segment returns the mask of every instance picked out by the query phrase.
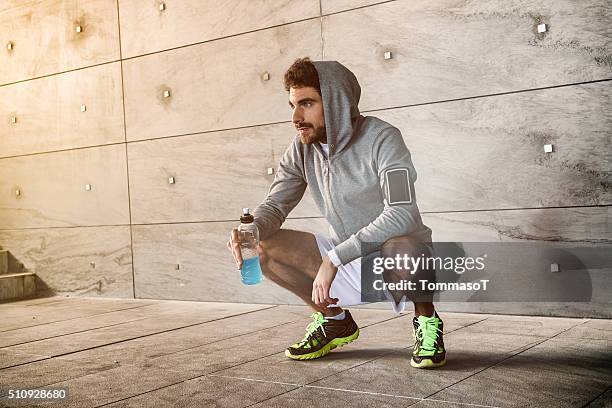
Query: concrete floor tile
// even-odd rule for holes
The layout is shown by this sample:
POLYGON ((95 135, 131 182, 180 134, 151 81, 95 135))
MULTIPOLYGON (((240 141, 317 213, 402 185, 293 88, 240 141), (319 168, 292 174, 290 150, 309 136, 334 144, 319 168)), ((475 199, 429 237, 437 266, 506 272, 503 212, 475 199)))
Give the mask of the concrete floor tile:
MULTIPOLYGON (((274 381, 287 381, 299 384, 307 384, 350 368, 390 353, 396 353, 408 359, 413 345, 412 328, 412 315, 402 315, 391 320, 381 322, 361 329, 359 338, 352 343, 341 348, 336 349, 324 358, 308 361, 297 361, 288 359, 282 352, 217 373, 224 375, 274 381)), ((445 318, 445 332, 448 333, 463 327, 474 322, 471 318, 463 319, 454 316, 445 318)), ((300 332, 295 334, 294 339, 287 341, 286 346, 300 339, 304 335, 300 332)))
POLYGON ((347 345, 336 349, 324 358, 307 361, 299 361, 288 359, 284 354, 284 348, 301 339, 305 333, 304 329, 295 332, 291 338, 286 338, 282 352, 219 372, 216 374, 255 379, 306 384, 341 371, 347 370, 354 366, 407 347, 412 341, 411 321, 409 317, 403 316, 394 319, 371 325, 361 329, 359 338, 347 345))
POLYGON ((403 398, 398 398, 391 396, 366 393, 359 393, 342 390, 321 388, 306 387, 302 387, 254 405, 254 408, 300 408, 304 407, 323 408, 331 407, 380 408, 396 408, 405 407, 415 402, 415 400, 403 398))
POLYGON ((516 361, 509 363, 505 362, 463 380, 431 396, 430 398, 460 403, 466 403, 505 407, 580 407, 604 391, 609 385, 609 381, 582 375, 549 370, 540 367, 526 366, 518 366, 516 361))
MULTIPOLYGON (((52 384, 47 387, 64 387, 68 389, 69 399, 61 403, 61 407, 94 407, 121 399, 126 398, 161 387, 177 383, 192 378, 187 374, 171 370, 163 370, 151 368, 146 370, 132 365, 123 365, 111 369, 52 384)), ((55 406, 54 402, 38 404, 42 406, 55 406)))
POLYGON ((194 375, 201 375, 224 369, 281 352, 286 347, 287 339, 292 337, 295 333, 303 331, 305 325, 302 321, 295 323, 289 323, 285 325, 273 327, 222 341, 146 360, 142 365, 144 368, 153 367, 164 369, 176 369, 177 367, 194 375))
POLYGON ((471 326, 470 330, 474 332, 487 333, 493 332, 504 334, 532 335, 542 337, 548 337, 556 335, 575 326, 587 321, 587 319, 576 319, 548 317, 516 316, 493 316, 471 326))
POLYGON ((131 308, 126 310, 114 311, 102 314, 43 324, 2 332, 0 336, 0 347, 5 347, 44 339, 53 337, 66 335, 82 331, 96 329, 147 318, 150 315, 140 307, 138 308, 131 308))
POLYGON ((178 406, 185 408, 216 407, 239 408, 249 406, 258 402, 270 399, 277 395, 285 393, 296 388, 295 386, 265 382, 257 382, 215 377, 203 376, 141 395, 110 404, 111 408, 145 407, 158 408, 165 408, 171 406, 178 406))
MULTIPOLYGON (((151 359, 216 342, 221 342, 225 339, 268 328, 274 325, 280 325, 300 319, 299 325, 305 325, 306 319, 292 308, 278 307, 227 318, 176 330, 82 351, 38 362, 27 364, 2 371, 0 377, 12 386, 24 387, 47 383, 42 381, 58 382, 79 375, 89 374, 113 368, 118 364, 132 364, 143 363, 151 359)), ((15 356, 8 362, 17 363, 36 360, 40 356, 12 352, 15 356)), ((8 354, 7 349, 0 349, 0 356, 3 351, 8 354)), ((215 349, 225 349, 222 344, 215 349)))
POLYGON ((536 371, 541 369, 572 374, 578 374, 586 377, 591 376, 598 379, 606 380, 612 385, 612 343, 607 340, 599 340, 555 337, 533 347, 513 357, 505 362, 505 366, 513 366, 529 368, 536 371))
POLYGON ((86 364, 76 361, 72 361, 59 358, 53 358, 6 369, 0 370, 0 387, 29 388, 51 384, 110 369, 117 367, 110 358, 86 364))
POLYGON ((4 348, 4 350, 16 351, 22 353, 39 354, 52 352, 54 356, 62 354, 74 352, 88 348, 101 346, 111 343, 145 336, 149 336, 169 330, 175 330, 186 326, 204 323, 235 314, 248 312, 261 308, 245 307, 229 311, 221 307, 215 307, 197 313, 185 314, 178 312, 172 312, 160 313, 156 316, 136 320, 111 326, 86 331, 17 345, 4 348))
POLYGON ((611 320, 550 318, 440 312, 445 324, 447 366, 433 370, 418 370, 409 366, 412 347, 412 311, 398 315, 387 309, 349 308, 361 328, 359 339, 321 359, 305 362, 288 360, 283 353, 287 346, 303 337, 312 310, 305 306, 283 306, 173 301, 151 301, 116 299, 49 299, 12 305, 0 304, 0 316, 13 316, 20 328, 10 331, 11 323, 3 319, 5 332, 0 327, 0 363, 25 364, 0 370, 0 387, 68 386, 74 399, 67 406, 95 406, 111 402, 115 406, 219 406, 240 407, 257 403, 261 406, 370 406, 465 407, 467 403, 491 406, 581 406, 590 402, 593 407, 609 406, 610 392, 604 393, 612 381, 610 343, 611 320), (31 363, 26 362, 63 353, 68 354, 31 363))
MULTIPOLYGON (((530 345, 535 341, 543 341, 545 338, 499 334, 494 333, 488 336, 467 331, 457 330, 444 336, 447 353, 447 365, 434 370, 420 370, 411 367, 409 363, 411 348, 401 350, 334 375, 334 387, 353 390, 373 392, 417 398, 423 398, 491 366, 530 345)), ((324 380, 310 385, 322 385, 324 380)))
POLYGON ((559 337, 576 338, 603 340, 612 341, 612 320, 597 319, 593 319, 585 322, 574 327, 559 335, 559 337))
POLYGON ((143 337, 115 344, 110 344, 105 346, 68 355, 61 358, 64 358, 85 363, 107 359, 109 355, 123 363, 136 364, 145 362, 150 359, 191 349, 200 349, 208 344, 224 341, 229 338, 246 335, 242 340, 247 339, 249 333, 267 329, 298 321, 303 325, 306 320, 293 310, 279 307, 236 316, 143 337))
POLYGON ((87 303, 70 301, 65 304, 59 304, 52 306, 45 305, 24 307, 12 310, 4 310, 4 306, 0 304, 0 315, 4 318, 0 322, 0 332, 35 326, 55 322, 102 314, 114 311, 124 310, 146 306, 138 303, 132 303, 128 301, 103 302, 99 305, 97 301, 90 301, 87 303))
POLYGON ((20 364, 29 363, 27 362, 39 360, 44 358, 49 357, 49 355, 28 353, 11 350, 4 349, 0 349, 0 370, 20 364))
POLYGON ((600 395, 585 407, 586 408, 608 408, 612 406, 612 386, 607 389, 607 391, 600 395))

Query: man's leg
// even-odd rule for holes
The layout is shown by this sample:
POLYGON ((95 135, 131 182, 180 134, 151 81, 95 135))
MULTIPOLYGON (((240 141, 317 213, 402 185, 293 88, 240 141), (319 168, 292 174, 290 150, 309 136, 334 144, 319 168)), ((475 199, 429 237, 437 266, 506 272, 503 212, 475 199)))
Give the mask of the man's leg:
MULTIPOLYGON (((433 255, 429 246, 424 243, 420 242, 410 235, 406 235, 392 238, 384 243, 381 250, 382 257, 395 258, 397 255, 417 258, 421 257, 425 258, 433 255)), ((416 316, 432 316, 435 311, 433 303, 433 293, 427 293, 419 290, 415 292, 411 291, 389 291, 397 304, 404 294, 408 300, 413 300, 414 307, 416 316)), ((413 275, 407 269, 385 269, 383 276, 386 282, 398 282, 402 280, 411 281, 420 286, 419 280, 424 279, 431 281, 435 279, 435 275, 434 271, 418 268, 413 275)))
POLYGON ((282 229, 261 243, 260 260, 263 274, 272 281, 289 290, 301 298, 316 311, 321 312, 313 315, 314 321, 308 326, 306 334, 303 339, 286 348, 285 355, 291 359, 306 360, 322 357, 335 348, 353 342, 359 335, 359 330, 348 310, 344 311, 339 307, 318 307, 312 300, 312 289, 314 280, 322 261, 319 249, 314 235, 306 232, 282 229))
MULTIPOLYGON (((421 291, 419 280, 426 280, 430 282, 435 282, 435 270, 421 267, 413 271, 402 269, 384 270, 383 275, 386 282, 397 282, 404 280, 416 283, 417 291, 391 291, 391 294, 397 303, 405 294, 408 299, 413 300, 415 307, 415 316, 413 320, 413 331, 415 344, 410 362, 411 366, 419 368, 439 367, 446 364, 443 336, 443 322, 435 311, 433 304, 433 292, 421 291)), ((399 255, 402 260, 405 256, 414 259, 422 258, 422 262, 433 255, 431 247, 425 243, 421 242, 415 237, 408 235, 393 238, 384 243, 381 253, 384 257, 395 258, 399 255)))
POLYGON ((312 289, 314 280, 322 261, 319 249, 314 235, 306 232, 285 229, 281 229, 261 243, 262 253, 260 253, 260 262, 263 274, 272 281, 297 295, 316 311, 320 311, 327 317, 334 316, 343 312, 342 308, 334 306, 322 308, 312 302, 312 289))

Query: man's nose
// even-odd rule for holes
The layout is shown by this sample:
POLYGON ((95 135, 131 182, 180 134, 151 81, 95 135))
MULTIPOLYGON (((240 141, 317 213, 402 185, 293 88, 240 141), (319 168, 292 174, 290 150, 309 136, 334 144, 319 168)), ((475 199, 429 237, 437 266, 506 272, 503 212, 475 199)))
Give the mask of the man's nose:
POLYGON ((299 123, 303 122, 303 116, 300 111, 299 109, 294 109, 292 115, 292 122, 295 124, 299 124, 299 123))

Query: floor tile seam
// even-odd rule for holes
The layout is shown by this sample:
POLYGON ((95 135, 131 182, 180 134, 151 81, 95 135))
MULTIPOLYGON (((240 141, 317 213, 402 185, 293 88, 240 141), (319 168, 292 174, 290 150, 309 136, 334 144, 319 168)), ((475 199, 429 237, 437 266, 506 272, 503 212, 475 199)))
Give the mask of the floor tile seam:
POLYGON ((609 391, 612 390, 612 386, 610 386, 602 392, 586 403, 580 408, 587 408, 594 402, 605 394, 609 391))
MULTIPOLYGON (((154 318, 154 316, 149 316, 108 325, 81 330, 74 332, 62 334, 60 335, 47 337, 45 338, 18 343, 7 346, 0 346, 0 350, 2 349, 24 344, 33 343, 59 337, 82 333, 89 331, 107 328, 116 326, 124 324, 132 323, 138 321, 154 318)), ((197 323, 193 325, 189 325, 175 329, 178 330, 184 328, 188 328, 202 324, 206 324, 210 321, 205 322, 197 323)), ((254 310, 248 313, 253 313, 259 311, 263 311, 268 310, 274 308, 274 306, 266 308, 254 310)), ((245 313, 231 316, 227 318, 237 317, 245 313)), ((36 325, 31 327, 37 327, 36 325)), ((156 333, 151 335, 156 335, 156 333)))
MULTIPOLYGON (((299 388, 307 388, 322 389, 334 391, 362 394, 381 396, 404 399, 416 400, 421 401, 425 400, 425 398, 408 396, 397 394, 380 393, 376 392, 354 390, 332 387, 327 387, 304 384, 282 382, 270 380, 253 379, 249 378, 241 377, 212 374, 208 374, 206 376, 233 379, 250 382, 260 382, 283 385, 295 386, 296 388, 287 392, 293 391, 299 388)), ((490 408, 499 408, 495 406, 466 403, 457 403, 460 405, 465 405, 490 408)), ((454 402, 442 400, 430 400, 432 401, 455 404, 454 402)), ((280 394, 271 398, 277 398, 280 394)), ((257 403, 263 402, 261 401, 257 403)))
POLYGON ((65 322, 78 319, 86 319, 92 317, 97 317, 102 315, 116 312, 120 312, 128 310, 143 308, 152 305, 141 305, 137 306, 133 306, 126 308, 108 311, 85 316, 81 316, 67 319, 65 319, 49 322, 28 326, 15 328, 7 330, 0 330, 0 333, 4 333, 17 330, 27 329, 33 327, 37 327, 46 325, 51 324, 65 322))
POLYGON ((38 341, 42 341, 60 337, 82 333, 84 333, 88 331, 102 329, 117 326, 122 324, 131 323, 147 319, 150 317, 145 317, 112 324, 85 329, 67 333, 60 334, 52 336, 40 338, 39 339, 26 341, 19 343, 12 344, 4 346, 0 346, 0 349, 26 344, 33 343, 38 341))
POLYGON ((107 346, 126 342, 155 335, 174 331, 207 323, 208 323, 255 312, 263 310, 269 310, 278 306, 272 306, 264 309, 259 309, 242 313, 235 315, 227 316, 202 322, 179 327, 146 334, 112 342, 101 345, 89 347, 82 349, 56 355, 46 357, 41 359, 17 364, 5 367, 0 367, 0 370, 16 367, 41 361, 43 361, 64 356, 107 346))

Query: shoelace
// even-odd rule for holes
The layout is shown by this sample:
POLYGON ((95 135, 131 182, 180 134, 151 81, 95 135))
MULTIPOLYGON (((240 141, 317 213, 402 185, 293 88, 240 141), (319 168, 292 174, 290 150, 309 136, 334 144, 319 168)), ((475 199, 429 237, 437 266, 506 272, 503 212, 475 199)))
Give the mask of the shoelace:
POLYGON ((308 342, 309 339, 318 328, 321 328, 324 336, 326 336, 325 330, 323 325, 328 321, 321 312, 315 312, 310 316, 313 320, 313 322, 309 323, 306 329, 307 331, 304 338, 300 341, 299 345, 301 346, 308 342))
POLYGON ((415 335, 418 341, 422 343, 421 348, 425 350, 436 351, 436 344, 438 337, 438 332, 442 332, 435 324, 435 318, 432 318, 425 321, 423 325, 419 321, 419 326, 415 331, 415 335))

